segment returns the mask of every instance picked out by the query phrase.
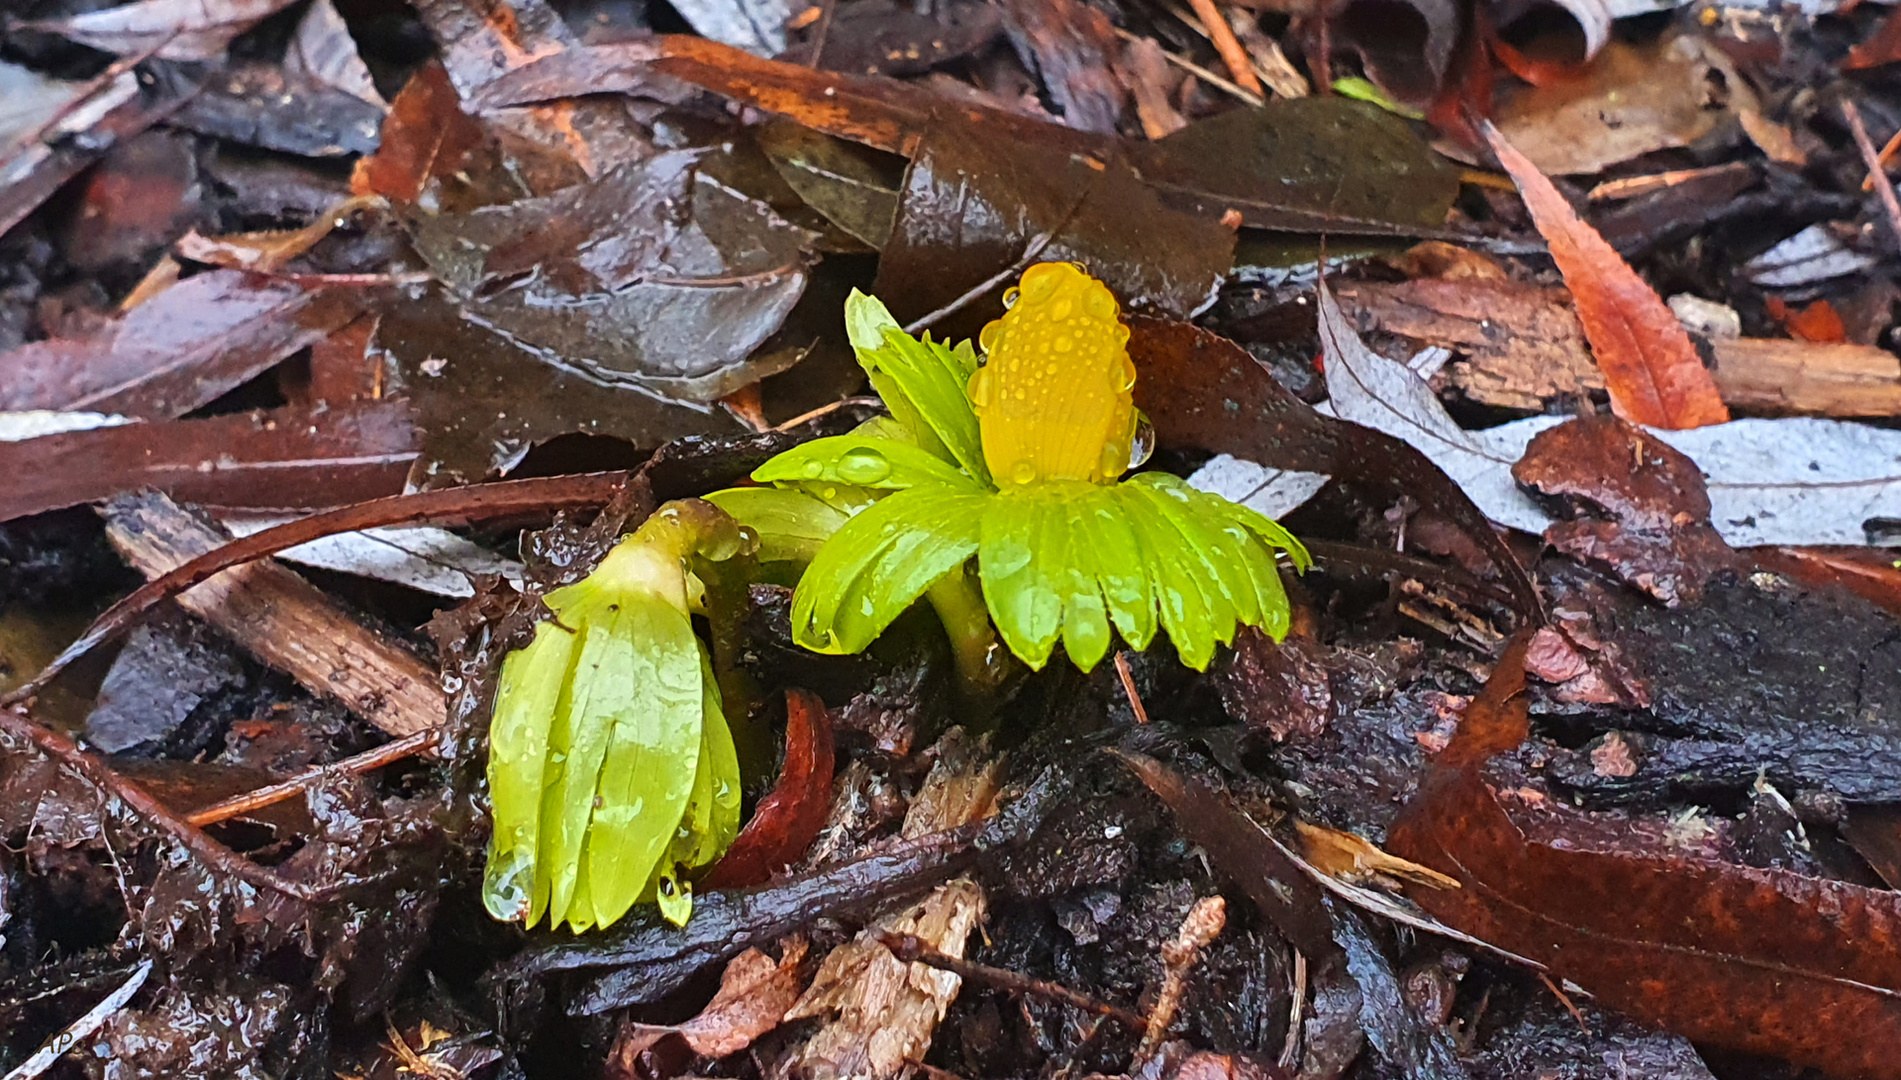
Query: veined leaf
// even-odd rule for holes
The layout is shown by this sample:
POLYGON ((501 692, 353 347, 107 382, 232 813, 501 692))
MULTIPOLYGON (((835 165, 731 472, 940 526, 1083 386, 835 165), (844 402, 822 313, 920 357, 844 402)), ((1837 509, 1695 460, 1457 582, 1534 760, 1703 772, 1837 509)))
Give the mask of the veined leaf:
POLYGON ((821 550, 807 570, 794 597, 792 616, 795 641, 810 650, 828 653, 860 652, 933 583, 960 565, 977 550, 980 515, 990 496, 932 486, 896 492, 850 519, 821 550))
POLYGON ((990 477, 983 458, 977 418, 968 400, 967 385, 977 366, 975 354, 967 342, 954 349, 927 338, 922 342, 907 335, 880 301, 854 290, 846 302, 847 330, 858 359, 894 417, 912 431, 923 448, 958 465, 971 476, 988 484, 990 477))
POLYGON ((1047 662, 1062 627, 1062 599, 1058 589, 1067 585, 1068 538, 1060 504, 1039 486, 991 496, 983 512, 979 566, 986 603, 1006 645, 1031 668, 1039 671, 1047 662))
POLYGON ((891 439, 855 434, 815 439, 776 456, 751 474, 756 482, 838 483, 876 489, 906 489, 920 484, 933 483, 974 492, 983 490, 982 484, 939 456, 917 446, 891 439))
POLYGON ((556 924, 579 913, 576 903, 583 849, 615 704, 632 695, 631 666, 617 654, 633 651, 632 641, 617 640, 619 613, 579 604, 558 614, 580 631, 576 662, 555 713, 550 739, 550 777, 544 788, 542 814, 543 837, 537 865, 538 892, 542 875, 548 876, 549 920, 556 924))
POLYGON ((848 515, 802 491, 770 487, 728 489, 708 494, 705 499, 755 531, 760 542, 756 557, 761 562, 783 562, 809 563, 832 535, 849 520, 848 515))

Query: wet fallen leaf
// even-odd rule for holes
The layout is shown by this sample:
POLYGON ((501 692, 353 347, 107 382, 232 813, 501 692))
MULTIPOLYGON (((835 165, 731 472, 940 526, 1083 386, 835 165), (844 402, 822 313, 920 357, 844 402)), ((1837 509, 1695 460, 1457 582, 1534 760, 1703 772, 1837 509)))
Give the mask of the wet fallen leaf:
POLYGON ((832 31, 812 66, 857 74, 915 75, 960 58, 979 53, 1000 35, 1003 21, 997 6, 977 0, 952 0, 936 3, 927 11, 896 0, 863 0, 838 7, 834 12, 832 31))
POLYGON ((1766 298, 1765 307, 1770 317, 1783 324, 1792 337, 1805 341, 1821 343, 1840 343, 1846 340, 1847 332, 1841 317, 1827 299, 1818 300, 1799 310, 1790 307, 1781 298, 1772 295, 1766 298))
POLYGON ((1597 362, 1604 372, 1614 412, 1635 423, 1679 430, 1728 421, 1729 413, 1681 324, 1662 300, 1608 244, 1578 216, 1542 173, 1490 126, 1482 129, 1502 164, 1513 177, 1570 290, 1597 362))
POLYGON ((1704 1043, 1780 1057, 1842 1076, 1895 1077, 1901 1072, 1885 1048, 1901 1031, 1901 894, 1671 854, 1605 850, 1595 836, 1554 816, 1535 838, 1509 816, 1477 773, 1483 760, 1521 741, 1527 724, 1522 644, 1500 661, 1484 692, 1469 707, 1458 734, 1388 836, 1394 852, 1450 873, 1465 885, 1459 890, 1414 890, 1413 897, 1435 917, 1547 965, 1606 1004, 1704 1043))
POLYGON ((289 6, 296 0, 141 0, 137 2, 57 20, 23 23, 23 27, 57 34, 103 51, 124 54, 157 50, 156 56, 167 60, 201 61, 221 59, 229 42, 265 18, 289 6))
MULTIPOLYGON (((378 528, 338 534, 280 551, 276 557, 288 562, 400 584, 419 591, 447 597, 467 597, 475 594, 470 580, 479 575, 498 575, 519 584, 525 576, 521 565, 444 529, 423 526, 378 528)), ((291 519, 275 515, 226 515, 220 521, 234 536, 248 536, 291 519)))
POLYGON ((1763 567, 1779 571, 1815 586, 1845 588, 1897 615, 1901 615, 1901 561, 1891 549, 1864 547, 1771 547, 1751 549, 1750 555, 1763 567))
POLYGON ((314 289, 221 269, 185 280, 135 308, 92 341, 54 339, 26 344, 0 359, 13 374, 0 389, 0 408, 90 410, 150 419, 173 418, 205 404, 349 322, 361 311, 366 298, 359 290, 314 289))
POLYGON ((172 125, 239 144, 308 157, 332 159, 373 152, 378 146, 378 130, 386 108, 323 82, 290 64, 233 63, 168 120, 172 125))
POLYGON ((627 441, 630 456, 685 436, 738 432, 741 426, 723 411, 668 401, 637 389, 605 386, 574 371, 564 371, 511 338, 471 322, 441 290, 430 289, 416 300, 393 306, 377 328, 375 345, 394 358, 398 384, 414 407, 422 435, 415 477, 419 487, 436 487, 472 482, 512 469, 536 445, 564 434, 606 435, 627 441))
POLYGON ((808 206, 822 214, 828 221, 873 249, 882 249, 890 237, 897 212, 902 181, 901 160, 888 157, 882 162, 875 160, 879 155, 784 119, 775 119, 755 128, 755 138, 778 172, 808 206))
POLYGON ((1469 12, 1450 0, 1406 0, 1402 7, 1371 0, 1348 0, 1333 6, 1331 31, 1336 48, 1357 54, 1370 79, 1403 105, 1423 106, 1438 96, 1453 68, 1455 50, 1470 24, 1469 12))
POLYGON ((705 888, 731 888, 761 884, 803 857, 824 824, 831 805, 834 758, 832 723, 821 698, 808 691, 791 687, 786 694, 788 716, 784 762, 777 786, 758 804, 742 831, 702 884, 705 888))
POLYGON ((283 62, 288 74, 305 76, 315 83, 342 91, 361 100, 382 112, 388 109, 357 49, 355 41, 331 0, 313 0, 301 19, 283 62))
POLYGON ((465 316, 516 340, 554 363, 606 383, 699 402, 712 401, 769 373, 748 358, 777 329, 804 290, 811 235, 778 217, 769 207, 707 177, 718 151, 666 151, 551 195, 456 214, 420 215, 413 224, 416 246, 444 283, 458 294, 465 316))
POLYGON ((1114 134, 1128 94, 1115 76, 1111 59, 1121 51, 1108 16, 1079 0, 1008 0, 1002 5, 1005 29, 1020 58, 1030 70, 1040 76, 1066 126, 1088 131, 1114 134))
MULTIPOLYGON (((448 186, 459 176, 467 177, 474 156, 492 141, 481 125, 462 111, 460 100, 445 70, 438 64, 427 64, 408 80, 385 116, 376 153, 357 160, 351 179, 351 190, 356 195, 384 197, 398 207, 411 206, 436 185, 448 186)), ((433 192, 435 206, 444 209, 466 209, 510 200, 526 193, 522 188, 489 176, 499 169, 474 169, 499 192, 464 192, 458 184, 446 192, 433 192)))
POLYGON ((1574 419, 1535 435, 1512 470, 1513 478, 1566 508, 1565 518, 1546 527, 1546 543, 1584 562, 1607 566, 1619 577, 1671 605, 1696 600, 1711 575, 1745 565, 1710 526, 1710 502, 1698 466, 1678 450, 1613 416, 1574 419))
POLYGON ((640 1055, 666 1034, 680 1034, 695 1053, 707 1058, 721 1058, 744 1049, 760 1036, 776 1028, 801 994, 799 971, 808 947, 802 938, 790 938, 782 946, 782 955, 777 961, 758 949, 749 949, 727 963, 718 992, 702 1011, 680 1025, 663 1026, 626 1022, 610 1056, 610 1075, 638 1077, 637 1061, 640 1055))
POLYGON ((1593 174, 1654 150, 1690 145, 1707 136, 1735 115, 1728 94, 1746 95, 1746 106, 1753 108, 1753 95, 1722 54, 1694 34, 1668 38, 1649 45, 1611 44, 1581 75, 1511 96, 1500 108, 1496 122, 1500 133, 1546 175, 1593 174), (1729 91, 1720 97, 1712 89, 1713 79, 1729 91))

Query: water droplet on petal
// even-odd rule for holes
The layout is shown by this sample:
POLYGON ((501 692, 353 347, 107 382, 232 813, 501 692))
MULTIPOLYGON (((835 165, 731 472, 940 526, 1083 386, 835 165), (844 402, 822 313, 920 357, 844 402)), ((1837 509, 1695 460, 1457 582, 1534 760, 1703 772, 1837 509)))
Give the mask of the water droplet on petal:
POLYGON ((1153 454, 1156 443, 1155 428, 1144 412, 1137 410, 1135 427, 1129 451, 1128 468, 1136 468, 1146 463, 1153 454))
POLYGON ((1118 372, 1117 387, 1118 391, 1123 392, 1131 391, 1135 385, 1136 375, 1134 364, 1125 354, 1121 359, 1118 372))
POLYGON ((1017 462, 1013 468, 1011 476, 1014 482, 1018 484, 1029 484, 1037 479, 1037 471, 1034 463, 1030 460, 1024 459, 1017 462))
POLYGON ((994 390, 994 378, 989 368, 979 368, 970 378, 967 388, 968 394, 975 408, 980 411, 990 406, 993 402, 994 390))
POLYGON ((1007 310, 1013 307, 1017 302, 1020 296, 1021 291, 1019 287, 1012 286, 1005 291, 1002 298, 1003 306, 1007 310))
POLYGON ((993 320, 985 325, 980 332, 978 339, 979 348, 986 353, 994 352, 1003 327, 1002 320, 993 320))
POLYGON ((891 474, 891 465, 881 452, 870 448, 859 448, 848 452, 841 457, 837 465, 838 478, 853 484, 870 485, 884 480, 891 474))

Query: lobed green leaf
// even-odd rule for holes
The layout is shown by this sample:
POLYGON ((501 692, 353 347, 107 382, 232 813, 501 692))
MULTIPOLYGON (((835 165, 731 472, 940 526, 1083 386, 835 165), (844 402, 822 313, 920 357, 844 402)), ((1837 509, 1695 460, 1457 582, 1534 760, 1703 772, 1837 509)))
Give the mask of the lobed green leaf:
POLYGON ((958 567, 977 550, 979 521, 988 495, 931 485, 895 492, 844 523, 809 566, 794 597, 792 616, 795 640, 802 646, 823 653, 852 653, 864 649, 933 583, 958 567))
POLYGON ((730 488, 704 496, 740 523, 753 529, 759 538, 758 561, 808 563, 849 518, 847 514, 805 492, 774 487, 730 488))
POLYGON ((954 349, 926 337, 922 342, 907 335, 879 300, 854 290, 846 301, 847 332, 860 363, 893 416, 914 434, 923 449, 959 466, 972 477, 988 485, 990 478, 983 456, 978 421, 967 394, 968 383, 978 364, 968 341, 954 349))

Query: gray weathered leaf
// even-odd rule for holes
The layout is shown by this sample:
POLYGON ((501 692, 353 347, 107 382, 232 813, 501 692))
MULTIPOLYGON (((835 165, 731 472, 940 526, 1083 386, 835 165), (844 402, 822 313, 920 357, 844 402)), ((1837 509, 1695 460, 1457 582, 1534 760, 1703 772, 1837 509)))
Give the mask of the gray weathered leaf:
POLYGON ((159 58, 188 61, 207 61, 221 58, 230 41, 262 20, 289 6, 296 0, 140 0, 134 3, 62 19, 22 24, 30 28, 56 34, 103 51, 121 54, 139 53, 156 48, 159 58))

